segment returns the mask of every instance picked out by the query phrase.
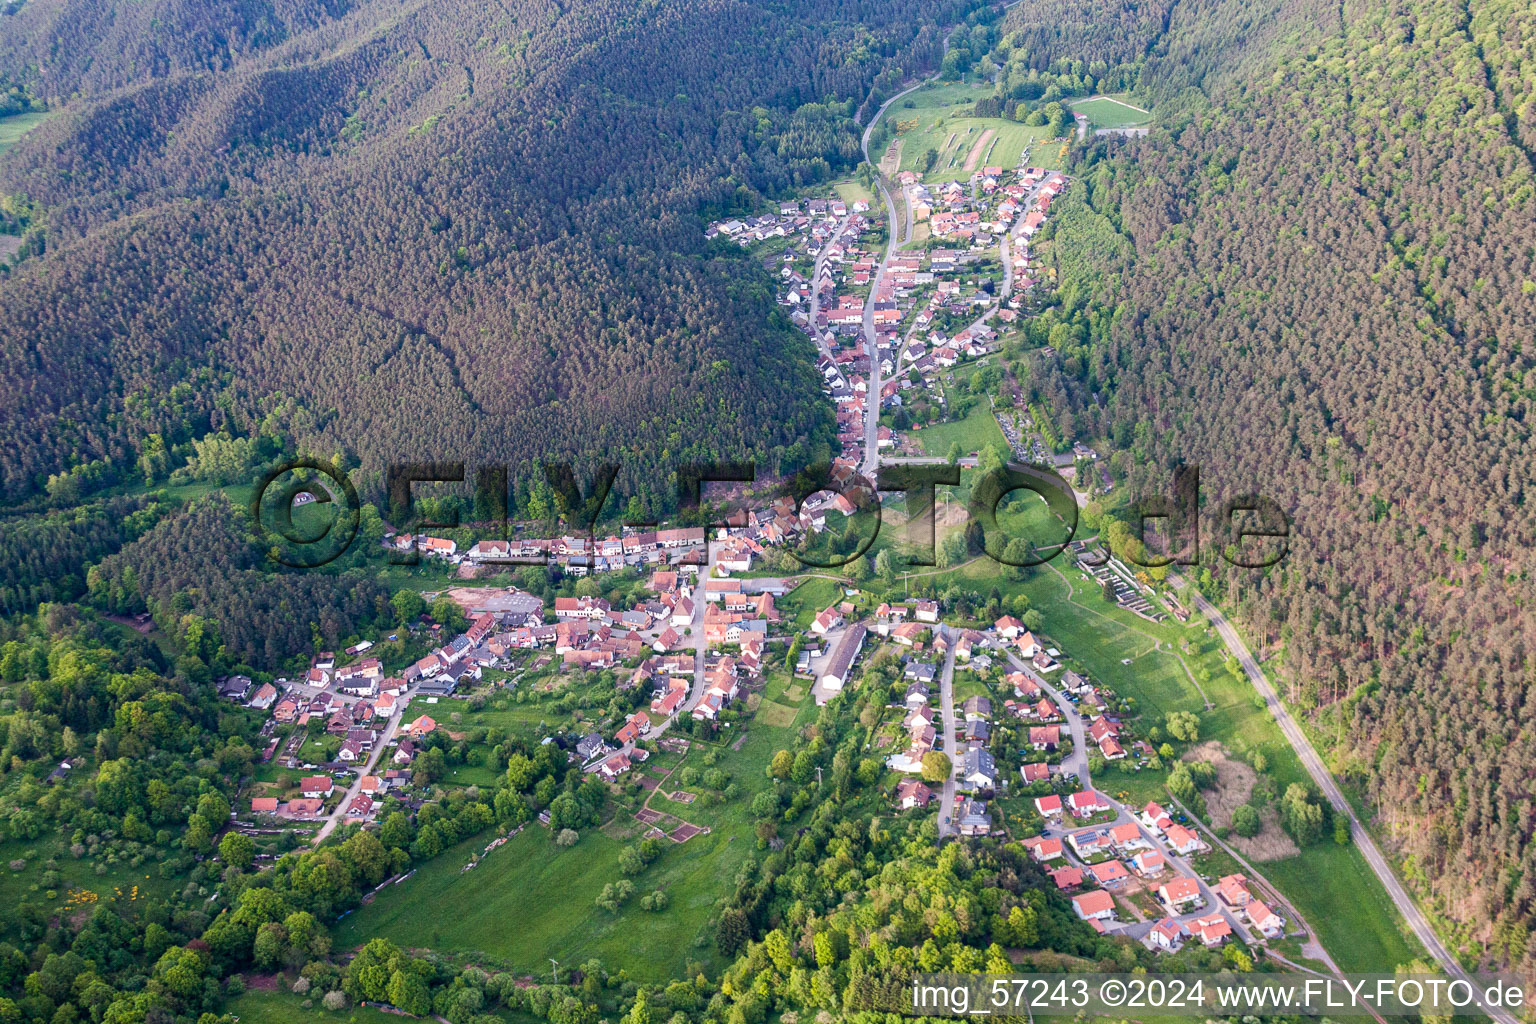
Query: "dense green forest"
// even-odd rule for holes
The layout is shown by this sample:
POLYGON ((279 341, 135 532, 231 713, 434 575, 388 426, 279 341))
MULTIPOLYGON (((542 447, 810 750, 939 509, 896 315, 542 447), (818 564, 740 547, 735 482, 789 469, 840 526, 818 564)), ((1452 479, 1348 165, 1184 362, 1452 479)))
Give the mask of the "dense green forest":
POLYGON ((1039 385, 1065 432, 1113 438, 1131 493, 1165 491, 1176 463, 1198 464, 1209 516, 1225 498, 1256 492, 1278 500, 1295 522, 1289 559, 1264 574, 1228 570, 1216 556, 1223 538, 1208 531, 1199 581, 1243 615, 1294 703, 1377 812, 1434 913, 1451 923, 1456 944, 1475 957, 1536 969, 1529 937, 1536 914, 1536 811, 1530 796, 1536 745, 1530 600, 1536 530, 1529 484, 1536 466, 1532 404, 1536 397, 1536 214, 1532 175, 1536 135, 1536 20, 1529 5, 1502 1, 1253 5, 1209 1, 1129 9, 1113 34, 1088 12, 1047 34, 1040 26, 1059 9, 1025 0, 1001 28, 1027 37, 1039 56, 1101 50, 1106 60, 1137 63, 1136 94, 1157 104, 1168 125, 1144 140, 1091 140, 1076 167, 1086 186, 1067 197, 1057 238, 1072 229, 1093 247, 1086 260, 1063 241, 1055 349, 1039 385))
POLYGON ((388 462, 430 459, 509 463, 521 494, 534 457, 621 461, 620 491, 662 505, 672 465, 715 455, 755 456, 767 474, 829 456, 833 417, 818 392, 811 347, 776 309, 768 277, 733 245, 705 243, 699 214, 849 170, 857 157, 857 109, 915 68, 938 61, 937 8, 837 0, 775 5, 686 0, 635 7, 617 2, 399 5, 376 4, 131 5, 132 18, 108 18, 96 3, 34 2, 0 23, 0 63, 36 94, 75 99, 13 150, 0 168, 0 194, 30 203, 27 258, 0 283, 0 373, 12 393, 0 415, 0 431, 30 440, 0 452, 0 492, 13 499, 42 489, 48 477, 92 460, 125 467, 213 432, 277 435, 287 448, 355 456, 363 488, 376 488, 388 462))

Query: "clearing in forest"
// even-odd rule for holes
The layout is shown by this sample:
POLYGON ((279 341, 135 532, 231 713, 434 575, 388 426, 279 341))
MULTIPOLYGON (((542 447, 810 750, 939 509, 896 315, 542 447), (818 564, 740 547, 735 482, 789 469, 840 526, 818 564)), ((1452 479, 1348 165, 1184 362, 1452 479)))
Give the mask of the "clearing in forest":
MULTIPOLYGON (((1186 759, 1209 762, 1216 771, 1216 785, 1202 793, 1211 823, 1215 828, 1229 828, 1236 808, 1248 802, 1258 778, 1256 772, 1250 765, 1230 757, 1222 744, 1216 741, 1206 741, 1188 752, 1186 759)), ((1250 860, 1259 862, 1277 860, 1297 855, 1300 851, 1290 836, 1283 831, 1274 805, 1264 805, 1259 811, 1263 827, 1254 837, 1244 837, 1233 832, 1226 837, 1227 842, 1250 860)))

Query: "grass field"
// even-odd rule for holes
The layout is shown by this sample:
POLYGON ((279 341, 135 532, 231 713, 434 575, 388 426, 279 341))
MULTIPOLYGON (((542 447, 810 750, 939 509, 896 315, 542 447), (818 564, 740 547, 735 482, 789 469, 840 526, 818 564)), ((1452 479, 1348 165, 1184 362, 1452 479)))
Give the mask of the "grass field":
MULTIPOLYGON (((312 1005, 308 1010, 303 1007, 304 997, 287 991, 249 988, 226 1005, 226 1011, 236 1016, 242 1024, 309 1024, 398 1024, 410 1018, 365 1006, 353 1006, 334 1012, 321 1009, 319 996, 311 993, 312 1005)), ((542 1020, 524 1013, 513 1013, 505 1010, 491 1014, 513 1024, 542 1020)))
MULTIPOLYGON (((0 898, 10 908, 24 900, 45 906, 51 911, 68 912, 75 907, 89 905, 80 903, 70 904, 70 891, 94 893, 98 904, 111 906, 123 915, 131 915, 134 906, 150 896, 163 898, 179 885, 176 879, 161 879, 159 862, 152 855, 136 866, 126 859, 107 865, 104 858, 74 857, 65 838, 54 833, 30 841, 11 839, 0 842, 0 898), (56 864, 57 882, 49 886, 44 879, 50 859, 56 864), (8 866, 14 861, 25 861, 26 866, 18 872, 8 866), (106 865, 103 873, 97 874, 97 864, 106 865)), ((10 935, 17 921, 9 916, 0 919, 0 936, 10 935)))
POLYGON ((785 620, 793 622, 797 629, 807 629, 819 613, 842 596, 842 587, 836 580, 819 577, 814 577, 806 580, 775 604, 785 620))
POLYGON ((422 867, 416 875, 343 920, 336 931, 338 948, 351 948, 381 934, 404 946, 429 947, 448 953, 472 954, 488 963, 535 972, 547 969, 549 956, 573 964, 594 956, 644 982, 681 977, 690 959, 713 965, 717 955, 708 930, 718 902, 756 846, 749 810, 753 795, 770 784, 763 770, 777 749, 794 747, 795 730, 815 716, 814 703, 788 704, 788 677, 770 679, 769 692, 779 696, 763 704, 756 719, 741 730, 727 730, 718 744, 695 742, 684 761, 701 767, 710 751, 740 791, 736 800, 682 804, 654 795, 650 806, 712 830, 680 844, 668 843, 660 858, 634 879, 637 895, 616 915, 593 906, 602 886, 619 878, 618 855, 627 843, 609 834, 641 831, 627 814, 600 828, 585 829, 574 848, 558 849, 546 829, 533 824, 466 874, 460 869, 487 841, 488 833, 460 845, 422 867), (658 888, 667 891, 671 904, 659 914, 639 910, 638 896, 658 888))
MULTIPOLYGON (((1160 723, 1169 711, 1186 710, 1197 714, 1201 740, 1219 740, 1234 757, 1263 752, 1277 790, 1308 779, 1297 757, 1246 681, 1238 681, 1224 668, 1224 648, 1199 618, 1188 627, 1171 620, 1156 624, 1104 602, 1098 585, 1060 557, 1021 582, 1000 565, 982 557, 932 580, 939 591, 953 585, 985 593, 996 586, 1004 595, 1024 594, 1044 617, 1044 633, 1066 653, 1069 665, 1134 700, 1141 728, 1160 723)), ((1400 920, 1380 884, 1355 848, 1325 842, 1305 848, 1298 856, 1262 864, 1260 868, 1302 912, 1344 971, 1388 971, 1422 953, 1416 941, 1406 937, 1400 920)), ((1161 771, 1134 772, 1122 763, 1104 773, 1100 787, 1128 804, 1163 797, 1161 771)), ((877 579, 866 586, 879 591, 877 579)))
POLYGON ((848 204, 862 200, 873 205, 876 197, 856 179, 845 179, 833 183, 833 188, 841 200, 848 204))
POLYGON ((780 727, 786 727, 792 724, 798 712, 796 708, 771 701, 764 701, 759 707, 757 713, 757 719, 761 724, 780 727))
POLYGON ((945 457, 952 443, 959 443, 963 454, 968 455, 990 444, 995 444, 1004 452, 1008 452, 1008 444, 989 407, 985 402, 979 402, 963 420, 934 425, 914 431, 912 436, 928 455, 945 457))
POLYGON ((0 117, 0 156, 21 139, 26 133, 49 117, 51 113, 46 112, 32 112, 0 117))
POLYGON ((1073 112, 1085 114, 1094 126, 1105 128, 1118 128, 1138 126, 1151 121, 1150 112, 1120 100, 1107 96, 1097 96, 1069 103, 1073 112))
POLYGON ((989 164, 1010 168, 1017 166, 1024 148, 1043 134, 1043 128, 1026 126, 1000 118, 978 118, 970 116, 971 105, 991 94, 991 88, 953 83, 932 85, 918 90, 888 110, 885 116, 898 125, 916 122, 901 132, 900 170, 910 170, 922 174, 926 153, 931 149, 940 154, 925 179, 934 181, 968 178, 973 171, 989 164), (976 156, 972 172, 964 169, 976 145, 989 131, 993 132, 976 156))

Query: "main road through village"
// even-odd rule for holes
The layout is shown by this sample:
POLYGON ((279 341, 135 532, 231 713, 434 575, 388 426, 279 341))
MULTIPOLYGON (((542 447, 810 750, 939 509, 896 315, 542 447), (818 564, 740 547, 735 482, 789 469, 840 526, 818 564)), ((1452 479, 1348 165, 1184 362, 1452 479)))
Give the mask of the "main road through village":
MULTIPOLYGON (((1275 691, 1237 631, 1214 606, 1196 592, 1194 601, 1244 670, 1309 773, 1338 813, 1346 814, 1354 842, 1418 940, 1452 977, 1466 979, 1467 973, 1443 943, 1385 859, 1306 736, 1283 705, 1275 691)), ((877 435, 880 409, 881 367, 874 320, 875 297, 881 292, 889 262, 905 239, 898 231, 897 213, 888 186, 868 148, 875 128, 892 104, 925 83, 921 81, 887 99, 871 119, 862 136, 863 157, 875 171, 875 184, 886 210, 888 233, 886 250, 875 275, 863 316, 863 334, 870 366, 866 405, 864 476, 873 482, 877 477, 880 461, 877 435)), ((942 789, 941 836, 952 831, 942 820, 953 813, 959 759, 953 755, 957 724, 953 708, 952 665, 948 659, 940 676, 944 750, 951 752, 952 770, 942 789)), ((1487 1013, 1500 1024, 1519 1024, 1507 1010, 1488 1006, 1487 1013)))

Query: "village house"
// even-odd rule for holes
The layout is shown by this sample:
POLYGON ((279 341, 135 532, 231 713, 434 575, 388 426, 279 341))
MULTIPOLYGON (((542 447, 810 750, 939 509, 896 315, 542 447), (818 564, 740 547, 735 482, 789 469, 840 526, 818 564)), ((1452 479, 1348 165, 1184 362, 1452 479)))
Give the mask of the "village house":
POLYGON ((1079 818, 1087 817, 1110 810, 1110 804, 1096 791, 1089 790, 1071 794, 1067 799, 1068 809, 1073 816, 1079 818))
POLYGON ((1163 808, 1155 802, 1149 802, 1138 815, 1138 820, 1155 835, 1162 835, 1172 822, 1171 818, 1163 808))
POLYGON ((994 759, 988 751, 978 748, 971 748, 965 752, 960 779, 967 785, 975 789, 993 789, 996 783, 996 771, 994 759))
POLYGON ((1171 952, 1176 951, 1182 947, 1182 939, 1185 933, 1184 926, 1176 920, 1170 917, 1158 921, 1147 934, 1146 941, 1149 946, 1171 952))
POLYGON ((1198 908, 1204 904, 1197 879, 1181 875, 1157 887, 1158 898, 1171 913, 1178 914, 1192 908, 1198 908))
POLYGON ((973 799, 967 799, 964 804, 958 820, 958 828, 961 835, 968 836, 984 836, 990 834, 991 824, 991 816, 984 802, 973 799))
POLYGON ((1150 847, 1151 843, 1145 838, 1135 823, 1126 823, 1112 827, 1109 831, 1109 837, 1118 852, 1123 855, 1131 851, 1150 847))
POLYGON ((810 628, 812 633, 823 635, 843 622, 843 617, 838 611, 836 606, 830 606, 817 615, 810 628))
POLYGON ((1233 908, 1242 908, 1247 906, 1253 898, 1247 886, 1246 876, 1239 874, 1232 874, 1221 878, 1217 884, 1212 887, 1215 894, 1226 906, 1233 908))
POLYGON ((1222 944, 1232 933, 1231 926, 1222 915, 1213 913, 1190 920, 1185 926, 1190 934, 1200 939, 1203 945, 1209 948, 1222 944))
POLYGON ((293 819, 311 819, 320 816, 324 809, 324 800, 320 798, 304 798, 291 800, 285 804, 280 812, 281 817, 293 819))
POLYGON ((1060 859, 1066 856, 1061 839, 1036 836, 1024 840, 1022 845, 1029 850, 1033 858, 1039 862, 1047 862, 1060 859))
POLYGON ((635 742, 642 736, 650 732, 651 724, 649 716, 645 711, 638 711, 629 717, 624 726, 619 729, 615 735, 616 741, 621 744, 629 744, 635 742))
POLYGON ((1182 856, 1188 856, 1202 851, 1206 846, 1194 832, 1174 822, 1165 829, 1165 838, 1169 847, 1173 852, 1182 856))
POLYGON ((1072 898, 1074 910, 1079 918, 1086 921, 1098 921, 1115 920, 1114 898, 1107 892, 1098 890, 1077 895, 1072 898))
POLYGON ((904 779, 897 784, 896 797, 899 806, 902 810, 919 809, 926 808, 933 796, 932 791, 923 783, 915 779, 904 779))
POLYGON ((1267 938, 1276 938, 1284 931, 1284 919, 1261 901, 1253 899, 1242 910, 1250 925, 1267 938))

